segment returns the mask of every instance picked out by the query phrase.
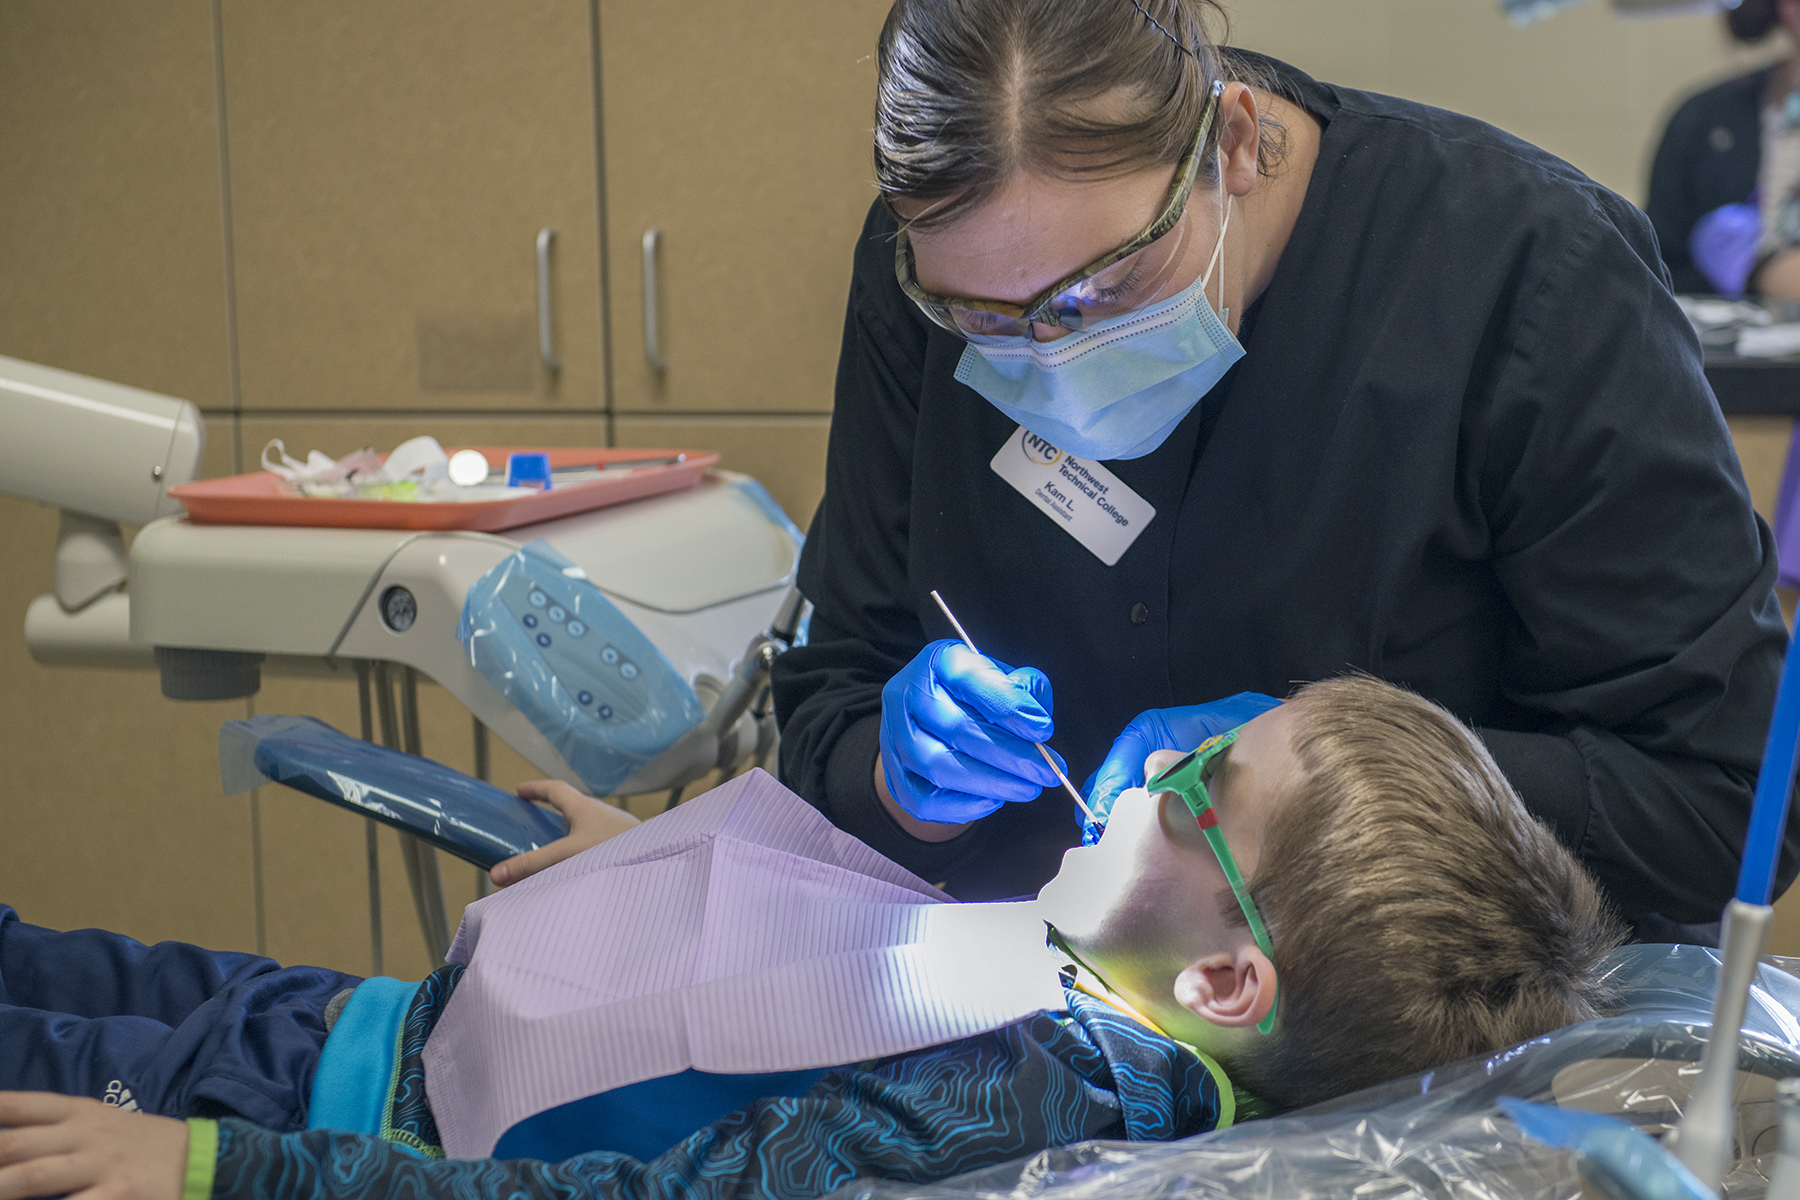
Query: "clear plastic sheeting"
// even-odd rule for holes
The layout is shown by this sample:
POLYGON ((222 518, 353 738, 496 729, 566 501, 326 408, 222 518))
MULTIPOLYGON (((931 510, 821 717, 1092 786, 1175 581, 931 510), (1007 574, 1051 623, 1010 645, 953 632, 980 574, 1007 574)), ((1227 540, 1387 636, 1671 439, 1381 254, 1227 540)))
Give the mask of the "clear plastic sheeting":
POLYGON ((567 834, 564 820, 517 796, 432 761, 350 737, 313 718, 264 714, 249 719, 225 721, 220 734, 221 778, 227 796, 267 783, 278 783, 389 824, 485 869, 514 855, 535 849, 567 834))
MULTIPOLYGON (((833 1194, 843 1200, 1302 1200, 1331 1197, 1383 1200, 1574 1200, 1583 1193, 1571 1153, 1534 1142, 1497 1107, 1502 1095, 1618 1116, 1658 1137, 1677 1123, 1704 1050, 1719 952, 1696 946, 1641 945, 1623 948, 1615 957, 1614 977, 1621 990, 1620 1016, 1569 1027, 1496 1055, 1461 1062, 1286 1115, 1172 1143, 1089 1142, 931 1185, 864 1179, 833 1194)), ((1768 960, 1752 989, 1739 1054, 1737 1146, 1725 1190, 1727 1200, 1755 1200, 1765 1195, 1777 1147, 1776 1080, 1800 1073, 1800 979, 1789 973, 1797 960, 1768 960)))
POLYGON ((474 668, 531 721, 595 795, 607 795, 701 722, 705 712, 693 689, 649 638, 607 598, 582 569, 540 538, 502 560, 469 588, 457 633, 474 668))

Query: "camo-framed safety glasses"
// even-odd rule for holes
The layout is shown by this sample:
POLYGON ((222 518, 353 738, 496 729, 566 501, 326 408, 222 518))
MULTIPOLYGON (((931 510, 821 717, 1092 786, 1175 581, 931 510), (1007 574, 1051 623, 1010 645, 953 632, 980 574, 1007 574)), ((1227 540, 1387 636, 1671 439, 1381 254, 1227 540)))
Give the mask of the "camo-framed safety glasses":
MULTIPOLYGON (((1033 324, 1056 326, 1078 332, 1097 322, 1135 312, 1148 305, 1160 290, 1137 278, 1149 263, 1125 261, 1141 254, 1173 230, 1185 212, 1225 83, 1214 83, 1194 143, 1178 164, 1167 199, 1154 219, 1139 234, 1021 304, 938 294, 926 291, 918 282, 913 247, 903 224, 895 237, 896 275, 901 288, 935 324, 968 341, 984 345, 1022 344, 1031 340, 1033 324)), ((1171 248, 1159 267, 1151 268, 1158 284, 1179 255, 1171 248)))
MULTIPOLYGON (((1249 893, 1249 889, 1220 829, 1207 784, 1210 765, 1239 738, 1244 725, 1212 737, 1149 780, 1145 786, 1150 793, 1173 792, 1182 799, 1192 813, 1221 867, 1257 944, 1263 954, 1273 961, 1272 943, 1264 923, 1249 893)), ((1272 1031, 1277 1009, 1273 1006, 1255 1028, 1264 1036, 1272 1031)))

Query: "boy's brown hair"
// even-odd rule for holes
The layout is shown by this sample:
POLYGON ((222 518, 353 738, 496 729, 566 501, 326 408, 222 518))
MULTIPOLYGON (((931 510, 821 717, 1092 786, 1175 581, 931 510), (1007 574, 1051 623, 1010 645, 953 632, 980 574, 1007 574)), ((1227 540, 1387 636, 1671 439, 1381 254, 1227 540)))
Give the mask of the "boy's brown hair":
MULTIPOLYGON (((1303 1105, 1475 1054, 1495 1051, 1565 1025, 1601 1016, 1610 999, 1604 960, 1624 934, 1585 868, 1526 809, 1480 741, 1447 711, 1415 694, 1365 675, 1310 684, 1292 696, 1293 740, 1301 775, 1270 813, 1250 890, 1270 932, 1279 984, 1280 1025, 1233 1064, 1233 1076, 1253 1094, 1282 1108, 1303 1105)), ((1226 894, 1220 908, 1235 915, 1238 906, 1226 894)))

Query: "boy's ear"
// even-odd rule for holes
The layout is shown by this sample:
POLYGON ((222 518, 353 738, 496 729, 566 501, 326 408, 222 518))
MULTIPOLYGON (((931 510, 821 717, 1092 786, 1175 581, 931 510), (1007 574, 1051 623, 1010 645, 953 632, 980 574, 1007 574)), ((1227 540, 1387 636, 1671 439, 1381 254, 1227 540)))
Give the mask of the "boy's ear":
POLYGON ((1254 942, 1245 942, 1233 952, 1221 952, 1196 961, 1181 971, 1175 979, 1173 993, 1177 1003, 1212 1024, 1223 1027, 1253 1027, 1267 1016, 1276 1002, 1277 980, 1273 964, 1254 942))

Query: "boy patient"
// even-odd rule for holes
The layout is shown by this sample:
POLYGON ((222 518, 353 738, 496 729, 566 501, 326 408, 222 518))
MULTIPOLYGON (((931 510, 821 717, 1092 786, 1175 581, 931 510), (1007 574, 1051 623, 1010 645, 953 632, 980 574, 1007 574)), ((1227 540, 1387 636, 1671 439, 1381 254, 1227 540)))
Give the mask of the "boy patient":
MULTIPOLYGON (((0 1133, 0 1199, 68 1194, 140 1198, 502 1195, 624 1197, 821 1196, 859 1176, 931 1181, 1084 1139, 1169 1140, 1220 1128, 1249 1111, 1287 1110, 1600 1016, 1607 1000, 1602 962, 1621 934, 1586 872, 1524 808, 1478 740, 1440 707, 1368 677, 1314 683, 1196 755, 1152 755, 1146 776, 1178 790, 1121 794, 1098 844, 1072 849, 1037 901, 1051 940, 1066 956, 1064 1006, 985 1033, 778 1087, 639 1156, 597 1148, 562 1160, 436 1160, 436 1128, 423 1095, 422 1046, 463 969, 442 967, 412 997, 400 1040, 385 1138, 305 1127, 310 1085, 327 1033, 326 1009, 356 977, 168 943, 151 948, 99 930, 59 934, 25 925, 0 906, 0 1089, 0 1133)), ((627 1121, 631 1105, 617 1105, 605 1122, 627 1121)), ((599 1129, 589 1145, 618 1144, 599 1129)))

